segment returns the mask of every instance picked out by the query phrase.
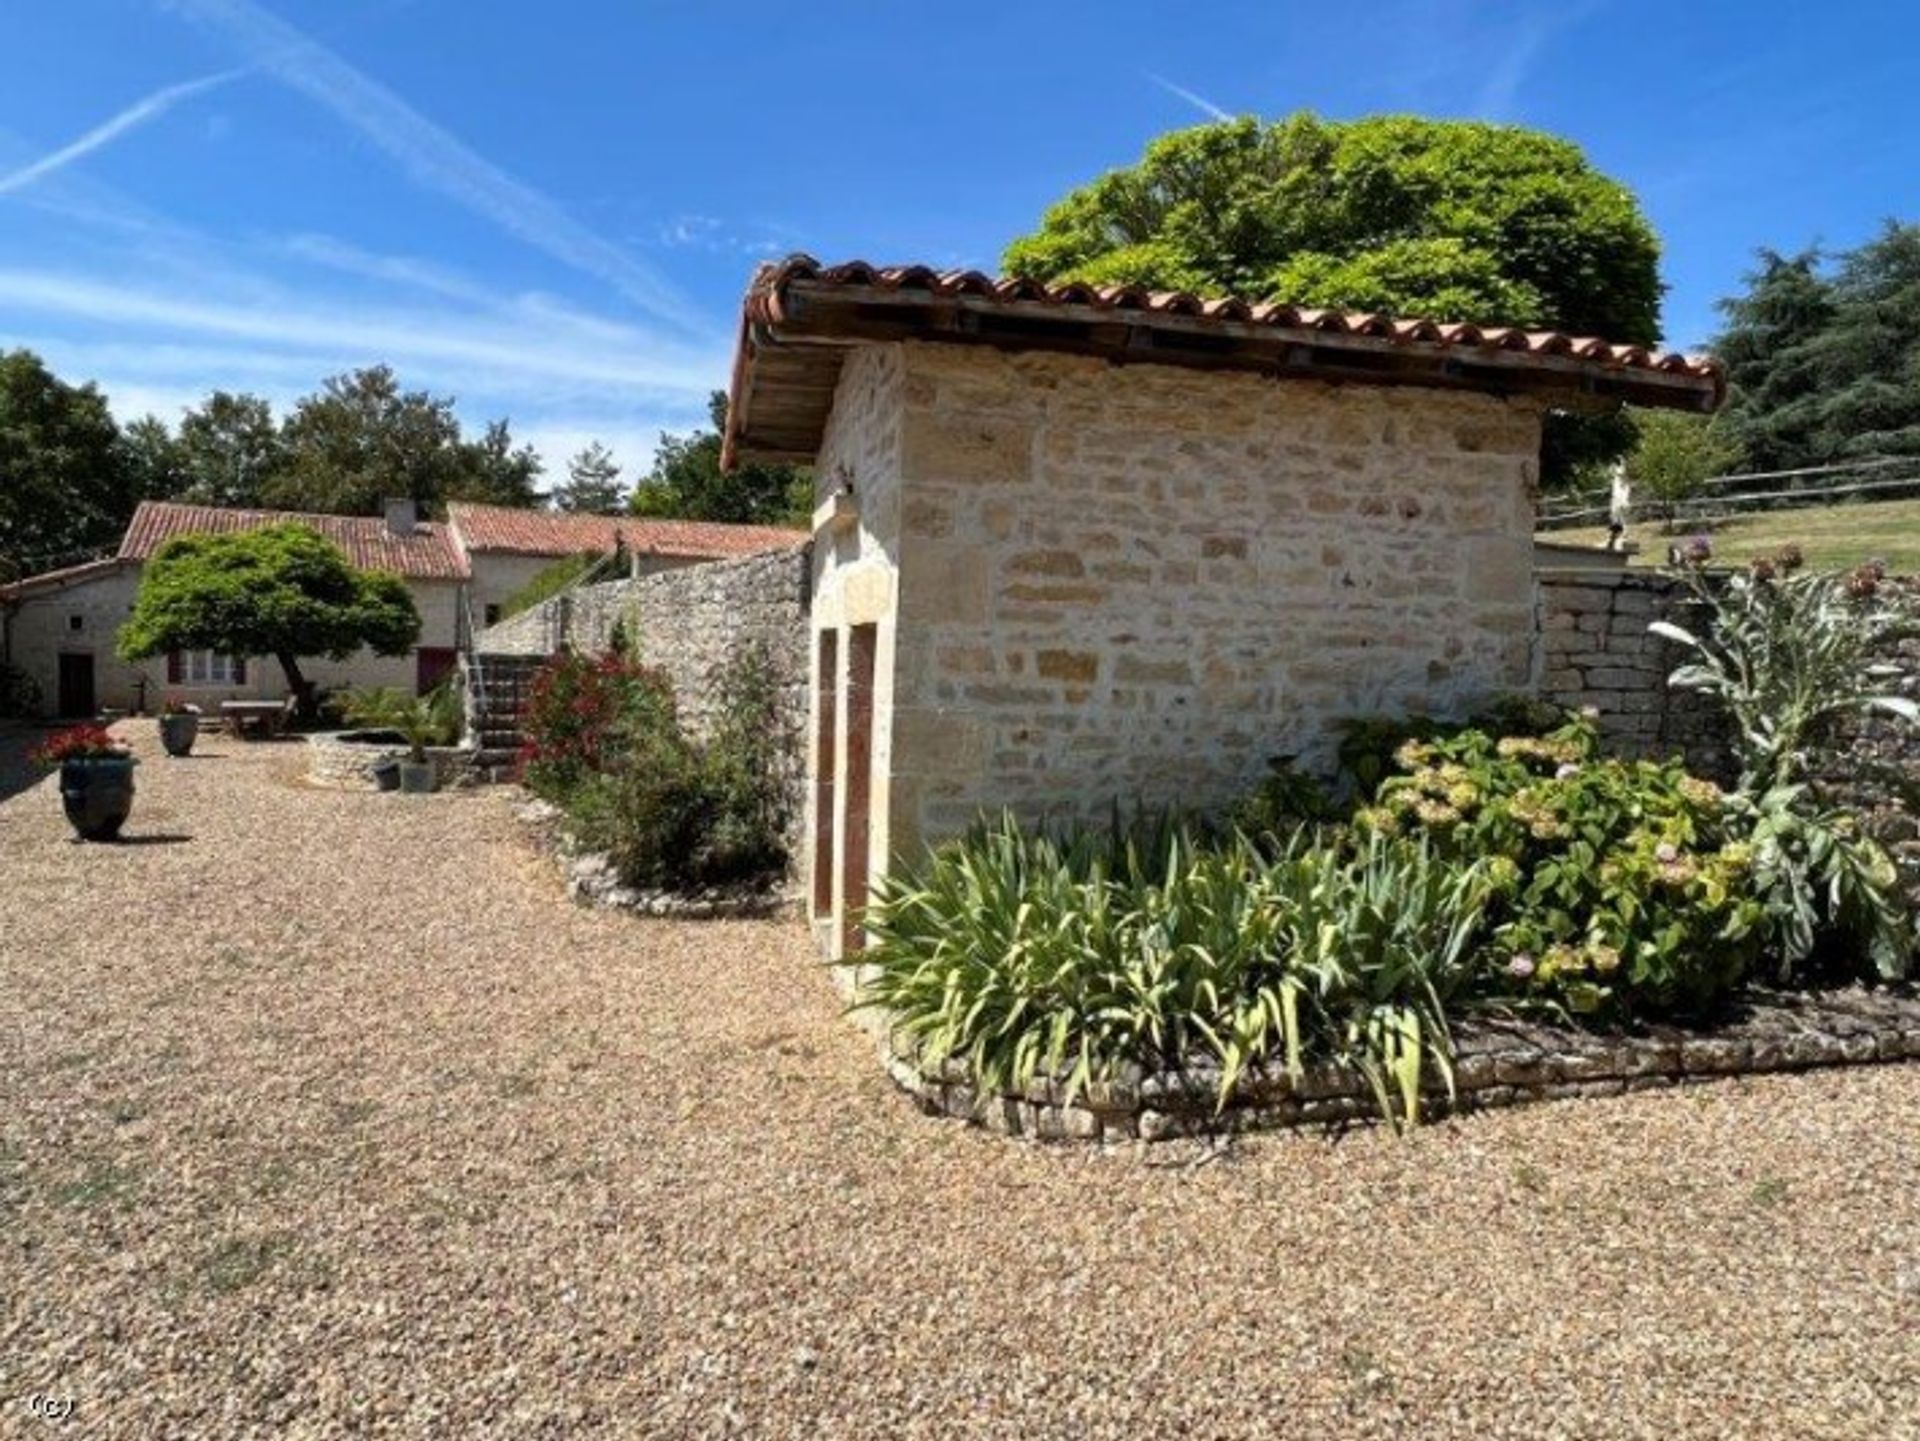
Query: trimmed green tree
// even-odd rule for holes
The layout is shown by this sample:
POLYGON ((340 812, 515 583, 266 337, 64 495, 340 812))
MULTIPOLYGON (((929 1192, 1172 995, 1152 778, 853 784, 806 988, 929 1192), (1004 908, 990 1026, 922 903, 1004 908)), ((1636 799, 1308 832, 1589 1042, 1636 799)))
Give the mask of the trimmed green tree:
POLYGON ((709 407, 712 428, 679 435, 662 434, 650 471, 633 487, 628 504, 633 513, 646 517, 776 525, 804 523, 812 511, 812 472, 800 466, 745 463, 726 473, 721 468, 722 435, 727 421, 728 398, 725 391, 711 392, 709 407))
POLYGON ((136 660, 174 651, 208 650, 230 655, 272 655, 279 663, 304 712, 312 708, 311 687, 298 664, 304 656, 343 660, 363 647, 385 656, 405 655, 417 641, 422 623, 409 592, 399 576, 355 568, 343 551, 307 526, 287 524, 240 533, 186 536, 167 543, 145 566, 132 614, 120 631, 118 647, 123 658, 136 660))
POLYGON ((1643 496, 1656 504, 1669 533, 1679 505, 1699 493, 1707 480, 1726 471, 1737 459, 1739 451, 1713 419, 1674 411, 1637 409, 1629 412, 1637 433, 1635 444, 1625 461, 1627 475, 1636 489, 1636 498, 1643 496))
MULTIPOLYGON (((1178 131, 1151 142, 1141 161, 1076 189, 1046 212, 1038 229, 1010 243, 1003 258, 1007 272, 1052 281, 1119 283, 1595 335, 1647 345, 1659 340, 1658 240, 1630 191, 1590 165, 1578 145, 1521 127, 1397 116, 1331 122, 1304 111, 1270 124, 1247 118, 1178 131)), ((1553 417, 1542 467, 1548 481, 1568 476, 1577 465, 1617 457, 1632 443, 1632 428, 1612 416, 1596 420, 1553 417)))

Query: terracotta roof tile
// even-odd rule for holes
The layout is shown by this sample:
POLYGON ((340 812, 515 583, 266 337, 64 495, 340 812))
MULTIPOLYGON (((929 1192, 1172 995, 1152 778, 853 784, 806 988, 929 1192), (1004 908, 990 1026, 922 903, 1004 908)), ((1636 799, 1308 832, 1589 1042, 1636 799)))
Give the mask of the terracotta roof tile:
POLYGON ((391 572, 410 579, 461 580, 470 574, 464 557, 453 543, 444 525, 422 522, 411 536, 400 537, 389 532, 384 518, 238 509, 149 501, 139 505, 120 545, 118 559, 144 561, 170 540, 183 536, 245 532, 285 523, 304 524, 340 547, 357 567, 391 572))
POLYGON ((1232 368, 1387 384, 1462 385, 1500 391, 1523 388, 1549 395, 1587 393, 1613 400, 1710 411, 1725 398, 1724 374, 1714 360, 1561 333, 1355 312, 1070 281, 1054 284, 918 265, 880 266, 857 260, 834 266, 798 254, 759 268, 745 297, 724 455, 726 464, 747 453, 781 459, 807 459, 816 445, 846 345, 909 339, 1108 354, 1113 359, 1232 368), (761 384, 779 395, 761 415, 753 414, 761 384))
POLYGON ((781 549, 799 544, 807 538, 805 532, 777 527, 559 513, 455 502, 449 506, 449 523, 468 553, 489 551, 560 557, 587 551, 610 552, 622 541, 630 552, 704 558, 724 558, 781 549))
POLYGON ((67 585, 84 582, 116 571, 128 563, 117 556, 102 558, 25 577, 9 583, 0 584, 0 601, 14 601, 45 590, 57 590, 67 585))

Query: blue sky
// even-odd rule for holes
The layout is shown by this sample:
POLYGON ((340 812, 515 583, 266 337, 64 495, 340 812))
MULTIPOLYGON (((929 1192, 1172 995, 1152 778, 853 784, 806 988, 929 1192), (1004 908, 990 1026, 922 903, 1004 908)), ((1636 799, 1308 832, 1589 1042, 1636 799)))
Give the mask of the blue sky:
POLYGON ((1898 4, 1620 0, 1375 0, 1371 3, 812 5, 621 0, 65 0, 9 9, 0 56, 0 346, 32 345, 70 378, 97 378, 124 419, 151 410, 170 418, 213 387, 255 390, 284 405, 342 368, 386 360, 409 382, 454 395, 469 424, 503 414, 558 467, 588 437, 604 438, 629 467, 644 466, 657 431, 699 423, 707 390, 725 383, 739 293, 757 259, 786 251, 992 268, 1002 246, 1070 186, 1135 158, 1150 137, 1220 112, 1278 115, 1305 106, 1339 118, 1389 110, 1516 121, 1567 135, 1639 194, 1664 241, 1668 339, 1696 345, 1758 246, 1853 245, 1889 216, 1920 218, 1920 14, 1898 4))

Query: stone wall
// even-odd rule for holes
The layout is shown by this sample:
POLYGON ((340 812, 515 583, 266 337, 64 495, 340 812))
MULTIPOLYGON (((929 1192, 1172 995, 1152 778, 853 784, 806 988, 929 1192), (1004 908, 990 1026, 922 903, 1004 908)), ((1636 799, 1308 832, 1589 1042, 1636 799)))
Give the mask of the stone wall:
POLYGON ((971 348, 906 345, 899 411, 899 637, 892 719, 893 851, 958 831, 982 808, 1099 819, 1114 801, 1224 808, 1259 778, 1270 755, 1295 754, 1309 767, 1329 763, 1341 717, 1414 711, 1453 716, 1527 684, 1532 613, 1532 507, 1541 421, 1535 406, 1478 393, 1341 385, 971 348))
MULTIPOLYGON (((1647 628, 1654 619, 1670 619, 1693 630, 1706 623, 1698 605, 1682 582, 1660 574, 1543 571, 1539 574, 1535 670, 1540 695, 1566 706, 1596 708, 1602 738, 1616 753, 1657 758, 1680 754, 1695 771, 1727 782, 1735 777, 1726 716, 1714 703, 1696 694, 1669 688, 1666 677, 1685 659, 1685 649, 1651 634, 1647 628)), ((1920 822, 1914 803, 1920 792, 1920 734, 1892 717, 1849 718, 1815 776, 1827 800, 1859 813, 1899 863, 1909 898, 1920 908, 1920 822)), ((1887 659, 1903 670, 1889 688, 1920 701, 1920 637, 1907 639, 1887 659)), ((1920 593, 1920 582, 1907 579, 1890 582, 1912 596, 1920 593)))
POLYGON ((782 714, 796 746, 806 726, 808 660, 806 646, 811 546, 803 543, 794 548, 666 571, 630 583, 623 618, 637 659, 664 672, 672 683, 680 711, 693 734, 705 735, 717 715, 722 683, 731 664, 750 650, 759 650, 770 663, 780 692, 782 714))
MULTIPOLYGON (((549 656, 566 647, 590 655, 608 650, 614 624, 624 617, 636 595, 635 582, 711 563, 690 558, 647 553, 630 557, 631 574, 574 587, 482 630, 476 640, 484 653, 549 656)), ((511 557, 507 559, 538 562, 534 575, 559 562, 552 557, 511 557)), ((478 564, 476 559, 475 596, 483 595, 478 564)), ((490 565, 498 565, 503 557, 482 556, 490 565)))
POLYGON ((1722 780, 1731 779, 1725 717, 1713 703, 1697 694, 1669 689, 1666 679, 1685 658, 1684 648, 1650 633, 1654 620, 1668 620, 1694 630, 1705 620, 1685 586, 1664 574, 1622 571, 1610 574, 1589 570, 1542 570, 1538 573, 1534 671, 1540 695, 1571 709, 1594 708, 1603 741, 1618 754, 1654 758, 1683 753, 1695 770, 1722 780))
POLYGON ((794 797, 794 855, 797 863, 804 771, 800 749, 807 729, 809 584, 812 546, 802 541, 790 549, 667 569, 637 578, 582 586, 483 631, 477 639, 484 658, 549 655, 564 641, 575 651, 594 655, 611 649, 617 627, 626 635, 634 658, 666 673, 688 729, 698 737, 707 734, 717 714, 723 678, 736 659, 752 648, 761 650, 771 665, 780 695, 781 726, 788 738, 788 781, 794 797))
MULTIPOLYGON (((377 769, 408 757, 409 747, 401 742, 387 743, 352 739, 359 732, 336 732, 308 735, 308 783, 322 788, 345 790, 378 790, 377 769)), ((442 788, 475 780, 472 769, 473 751, 463 747, 426 747, 426 758, 434 768, 436 784, 442 788)))

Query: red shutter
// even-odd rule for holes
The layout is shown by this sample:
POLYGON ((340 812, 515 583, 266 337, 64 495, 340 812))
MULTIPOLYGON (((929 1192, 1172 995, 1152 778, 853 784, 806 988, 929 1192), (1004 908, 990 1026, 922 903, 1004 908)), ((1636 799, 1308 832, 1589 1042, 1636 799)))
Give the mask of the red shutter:
POLYGON ((232 659, 232 676, 234 685, 245 685, 247 680, 247 664, 245 656, 237 656, 232 659))
POLYGON ((182 653, 176 650, 168 653, 167 658, 167 683, 172 684, 179 684, 183 681, 184 670, 182 653))

